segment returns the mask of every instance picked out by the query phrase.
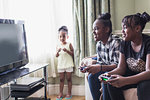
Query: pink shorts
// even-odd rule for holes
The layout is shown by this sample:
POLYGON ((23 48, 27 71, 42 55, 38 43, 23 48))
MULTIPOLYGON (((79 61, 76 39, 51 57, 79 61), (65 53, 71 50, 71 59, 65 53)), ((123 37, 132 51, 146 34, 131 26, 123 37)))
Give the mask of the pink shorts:
POLYGON ((73 72, 73 67, 70 68, 58 69, 58 73, 67 72, 73 72))

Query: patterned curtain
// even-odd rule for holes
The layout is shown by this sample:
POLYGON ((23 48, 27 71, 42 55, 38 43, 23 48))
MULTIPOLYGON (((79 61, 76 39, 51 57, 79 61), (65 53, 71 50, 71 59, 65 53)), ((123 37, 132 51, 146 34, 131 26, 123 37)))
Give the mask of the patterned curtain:
POLYGON ((84 74, 80 72, 78 68, 81 61, 84 57, 94 55, 96 52, 96 48, 95 50, 96 43, 93 38, 92 29, 92 25, 94 21, 98 16, 98 15, 103 13, 108 12, 108 0, 72 0, 73 2, 73 27, 74 45, 75 57, 74 55, 75 69, 75 74, 80 77, 83 77, 84 75, 84 74))

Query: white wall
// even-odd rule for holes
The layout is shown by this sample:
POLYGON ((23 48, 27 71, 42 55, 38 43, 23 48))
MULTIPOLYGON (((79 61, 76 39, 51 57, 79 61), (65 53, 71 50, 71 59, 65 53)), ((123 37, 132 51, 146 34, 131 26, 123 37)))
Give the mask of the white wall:
MULTIPOLYGON (((150 0, 113 0, 114 2, 113 1, 114 5, 114 15, 113 13, 114 17, 114 23, 113 23, 115 31, 116 30, 121 30, 121 22, 124 16, 131 14, 140 13, 142 13, 146 11, 149 15, 150 13, 150 5, 149 7, 150 3, 150 0)), ((146 29, 150 29, 150 25, 148 22, 145 28, 146 29)))
MULTIPOLYGON (((141 13, 146 12, 150 15, 150 0, 135 0, 135 10, 136 14, 137 12, 141 13)), ((145 29, 150 29, 150 23, 147 23, 145 29)))
POLYGON ((121 22, 124 16, 130 14, 134 13, 134 7, 135 9, 134 0, 114 0, 114 29, 116 30, 120 30, 121 28, 121 22))

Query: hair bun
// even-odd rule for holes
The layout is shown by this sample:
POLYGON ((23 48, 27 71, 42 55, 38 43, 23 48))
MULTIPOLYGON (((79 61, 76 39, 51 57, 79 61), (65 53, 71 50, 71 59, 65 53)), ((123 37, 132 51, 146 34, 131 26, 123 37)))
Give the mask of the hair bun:
POLYGON ((106 20, 110 20, 111 16, 110 13, 104 13, 106 14, 102 14, 102 15, 98 17, 101 19, 106 20))
POLYGON ((141 17, 147 22, 149 22, 150 20, 150 18, 149 13, 148 15, 145 11, 142 15, 141 13, 141 17))
POLYGON ((106 14, 102 14, 101 17, 101 18, 105 20, 109 20, 111 17, 110 13, 104 13, 106 14))
POLYGON ((68 30, 67 26, 61 26, 58 31, 64 30, 68 32, 68 30))

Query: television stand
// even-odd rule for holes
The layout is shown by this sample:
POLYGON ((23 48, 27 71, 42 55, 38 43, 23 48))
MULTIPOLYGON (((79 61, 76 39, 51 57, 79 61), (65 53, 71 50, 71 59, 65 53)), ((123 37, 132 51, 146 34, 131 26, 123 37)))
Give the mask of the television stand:
MULTIPOLYGON (((13 97, 16 99, 14 100, 18 100, 18 98, 25 98, 27 99, 24 100, 28 100, 28 99, 28 98, 25 97, 28 97, 29 96, 43 87, 44 87, 44 100, 51 100, 50 99, 50 98, 48 99, 47 96, 47 73, 46 69, 48 65, 49 64, 28 64, 18 69, 3 75, 0 75, 0 85, 3 85, 12 81, 16 81, 14 83, 14 85, 15 86, 19 85, 16 80, 19 78, 34 72, 39 70, 42 69, 43 69, 43 78, 40 78, 42 79, 36 82, 38 83, 34 82, 32 82, 38 84, 27 91, 22 90, 22 91, 14 90, 16 89, 20 88, 18 87, 14 88, 16 87, 11 88, 13 89, 15 89, 11 91, 11 97, 13 97), (26 95, 23 94, 28 94, 26 95)), ((41 99, 37 99, 35 100, 39 100, 41 99)), ((11 84, 12 85, 13 87, 13 84, 11 84)))

